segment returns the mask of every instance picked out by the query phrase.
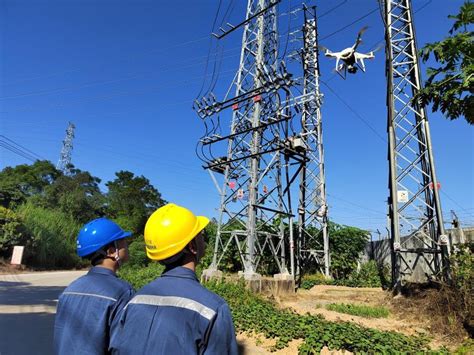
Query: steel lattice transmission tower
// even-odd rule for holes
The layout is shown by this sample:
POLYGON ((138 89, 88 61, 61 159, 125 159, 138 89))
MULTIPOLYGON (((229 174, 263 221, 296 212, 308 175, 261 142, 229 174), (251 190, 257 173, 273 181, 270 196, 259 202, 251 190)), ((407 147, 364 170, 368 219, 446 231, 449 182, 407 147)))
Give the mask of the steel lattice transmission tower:
POLYGON ((300 175, 300 189, 298 213, 299 217, 299 260, 303 263, 302 267, 313 259, 319 265, 324 265, 324 274, 329 278, 329 245, 328 226, 324 162, 324 156, 321 113, 322 97, 319 87, 319 69, 318 50, 317 27, 316 17, 309 19, 306 15, 303 31, 304 45, 303 50, 304 94, 313 97, 304 103, 303 108, 301 137, 305 146, 310 149, 305 150, 305 158, 300 175), (321 238, 317 238, 319 234, 322 238, 321 244, 321 238), (316 229, 317 235, 313 234, 316 229))
MULTIPOLYGON (((314 10, 310 17, 310 9, 303 10, 305 22, 300 29, 292 33, 297 48, 287 55, 278 56, 277 5, 280 0, 249 0, 245 20, 237 26, 230 25, 215 36, 220 40, 229 33, 243 27, 243 36, 239 69, 223 100, 219 101, 212 92, 195 101, 194 107, 208 129, 200 141, 201 156, 220 194, 220 203, 217 235, 211 270, 215 270, 229 257, 241 263, 245 277, 252 278, 262 265, 276 273, 294 275, 305 265, 312 261, 323 262, 322 270, 328 270, 325 189, 323 163, 318 76, 316 28, 314 10), (293 225, 295 216, 292 193, 296 195, 299 190, 298 213, 299 228, 295 236, 293 225), (224 109, 232 109, 229 133, 222 133, 220 128, 225 118, 224 109), (298 74, 292 74, 286 66, 290 61, 298 74), (324 233, 325 238, 318 238, 319 233, 324 233), (327 248, 321 247, 324 239, 327 248)), ((295 11, 288 16, 297 16, 295 11)))
POLYGON ((389 149, 389 213, 391 222, 392 260, 393 281, 397 290, 404 281, 422 282, 432 277, 441 277, 448 269, 448 258, 449 250, 448 239, 445 233, 439 195, 439 185, 436 178, 430 133, 426 111, 413 99, 421 87, 420 70, 413 21, 413 14, 410 0, 385 0, 384 7, 386 34, 388 127, 389 149))
POLYGON ((62 146, 60 157, 57 164, 56 169, 60 170, 66 175, 70 174, 71 163, 71 159, 73 147, 73 142, 75 126, 72 122, 69 122, 66 131, 66 136, 63 142, 63 148, 62 146))

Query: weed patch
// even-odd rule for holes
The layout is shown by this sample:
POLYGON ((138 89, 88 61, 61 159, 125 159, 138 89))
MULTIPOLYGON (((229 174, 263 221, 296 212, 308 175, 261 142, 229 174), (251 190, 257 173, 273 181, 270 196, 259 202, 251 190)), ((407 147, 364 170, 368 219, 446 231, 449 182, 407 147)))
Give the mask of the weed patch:
POLYGON ((299 354, 312 354, 319 353, 323 347, 327 346, 330 350, 348 350, 352 352, 373 353, 408 353, 428 351, 428 338, 421 336, 411 337, 395 332, 384 332, 345 322, 330 322, 317 315, 300 315, 292 311, 279 309, 271 302, 258 295, 253 294, 242 284, 220 283, 212 282, 205 284, 208 288, 222 296, 229 304, 237 332, 249 332, 262 333, 266 338, 276 338, 275 350, 285 348, 292 339, 302 339, 303 343, 299 347, 299 354))
POLYGON ((326 308, 329 310, 341 313, 350 314, 350 315, 359 316, 366 318, 387 318, 389 314, 388 308, 382 307, 375 307, 362 305, 352 304, 338 304, 332 303, 334 304, 329 304, 326 308))

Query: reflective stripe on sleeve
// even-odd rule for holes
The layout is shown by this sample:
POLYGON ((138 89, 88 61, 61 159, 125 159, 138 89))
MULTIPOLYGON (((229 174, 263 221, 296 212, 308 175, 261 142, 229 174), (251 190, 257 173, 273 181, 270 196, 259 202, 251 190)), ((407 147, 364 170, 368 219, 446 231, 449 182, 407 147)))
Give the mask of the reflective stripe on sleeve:
POLYGON ((68 292, 63 292, 63 295, 68 295, 85 296, 101 298, 113 301, 117 301, 117 299, 110 297, 96 294, 86 293, 76 292, 66 291, 68 292))
POLYGON ((127 308, 129 304, 141 304, 159 306, 167 306, 174 307, 183 308, 194 311, 198 313, 205 318, 209 320, 215 316, 216 312, 202 304, 194 300, 186 298, 173 296, 166 296, 144 295, 137 295, 128 303, 127 308))

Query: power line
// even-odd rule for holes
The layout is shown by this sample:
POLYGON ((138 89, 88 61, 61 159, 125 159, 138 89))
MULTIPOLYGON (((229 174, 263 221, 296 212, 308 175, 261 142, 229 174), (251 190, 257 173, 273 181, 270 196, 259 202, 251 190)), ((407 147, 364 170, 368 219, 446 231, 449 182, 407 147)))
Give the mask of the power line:
MULTIPOLYGON (((199 92, 197 95, 198 98, 200 96, 204 88, 206 81, 207 74, 209 63, 209 61, 212 49, 212 45, 214 41, 213 36, 209 36, 209 48, 206 60, 204 74, 204 78, 199 92)), ((215 27, 218 17, 221 5, 222 5, 222 0, 219 0, 218 8, 217 9, 213 22, 211 29, 211 33, 213 33, 215 28, 215 27)))
POLYGON ((327 35, 321 37, 320 40, 322 41, 342 31, 360 21, 374 13, 374 12, 379 11, 379 8, 378 7, 373 9, 372 10, 353 21, 347 25, 346 25, 327 35))
MULTIPOLYGON (((83 70, 84 69, 79 67, 73 69, 64 71, 56 72, 45 75, 41 75, 23 79, 14 82, 6 83, 2 83, 2 86, 8 86, 16 84, 34 80, 47 78, 59 75, 83 70)), ((157 53, 167 55, 169 54, 168 50, 172 48, 183 46, 199 42, 209 38, 211 36, 208 35, 201 37, 192 40, 186 41, 169 46, 164 49, 150 51, 144 56, 151 54, 157 53)), ((137 58, 141 56, 132 56, 134 57, 125 58, 115 61, 117 62, 124 61, 128 61, 137 58)))
MULTIPOLYGON (((34 96, 47 94, 54 93, 58 93, 78 89, 87 88, 99 85, 111 84, 134 79, 153 73, 155 74, 159 73, 163 73, 175 70, 179 70, 180 71, 185 68, 189 68, 199 66, 205 62, 196 62, 196 59, 203 58, 206 56, 198 56, 200 57, 188 58, 182 63, 193 63, 185 66, 180 64, 177 68, 162 67, 161 70, 138 73, 129 76, 107 80, 97 81, 66 87, 61 88, 57 88, 48 90, 36 91, 7 96, 0 97, 0 100, 12 99, 14 98, 34 96)), ((240 55, 240 53, 237 54, 229 55, 222 57, 227 58, 235 57, 240 55)), ((226 52, 230 52, 235 50, 237 48, 233 48, 226 51, 226 52)))
POLYGON ((386 215, 385 213, 378 211, 362 205, 355 203, 340 197, 335 195, 331 193, 332 194, 327 193, 328 196, 336 199, 341 201, 363 209, 364 210, 369 211, 373 213, 386 215))
POLYGON ((385 143, 387 143, 386 139, 364 118, 347 103, 341 96, 337 94, 337 92, 330 87, 325 81, 321 80, 322 84, 324 84, 347 108, 372 131, 375 135, 385 143))
POLYGON ((468 209, 466 209, 463 207, 456 201, 452 198, 445 192, 442 190, 439 191, 442 193, 450 200, 462 210, 464 211, 468 211, 468 209))
MULTIPOLYGON (((98 95, 86 98, 75 100, 71 100, 59 104, 51 105, 46 108, 56 108, 63 107, 69 104, 74 104, 78 103, 94 101, 94 99, 99 99, 95 101, 105 100, 110 98, 122 96, 126 95, 130 95, 139 93, 140 94, 152 92, 159 90, 165 90, 171 88, 180 87, 186 85, 190 82, 197 80, 201 80, 203 76, 201 76, 181 81, 178 85, 164 86, 168 83, 176 83, 176 80, 171 80, 165 83, 160 84, 160 86, 151 88, 152 89, 140 90, 126 91, 118 93, 107 95, 98 95)), ((24 106, 12 111, 3 111, 2 113, 22 112, 35 110, 36 108, 29 106, 24 106)), ((234 70, 223 71, 224 74, 230 72, 234 73, 234 70)), ((166 107, 169 104, 165 104, 166 107)), ((229 57, 234 57, 232 56, 226 56, 229 57)))
POLYGON ((321 19, 322 18, 333 11, 340 7, 346 3, 347 3, 347 0, 343 0, 342 2, 330 9, 322 14, 318 16, 318 19, 321 19))
POLYGON ((0 135, 0 139, 2 138, 8 141, 12 144, 13 144, 24 151, 32 156, 36 157, 38 159, 42 160, 46 160, 45 158, 32 151, 9 138, 4 135, 0 135))
POLYGON ((33 162, 37 161, 39 159, 37 159, 31 155, 26 152, 22 151, 22 150, 17 148, 11 144, 7 143, 9 142, 1 141, 0 139, 0 146, 20 156, 33 162))

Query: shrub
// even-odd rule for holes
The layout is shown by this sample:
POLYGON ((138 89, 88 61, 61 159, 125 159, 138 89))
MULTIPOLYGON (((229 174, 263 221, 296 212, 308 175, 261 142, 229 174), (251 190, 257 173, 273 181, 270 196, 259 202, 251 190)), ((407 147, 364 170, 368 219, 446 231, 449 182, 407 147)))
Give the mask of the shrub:
POLYGON ((451 256, 451 267, 452 285, 443 285, 441 295, 443 297, 442 304, 446 304, 446 314, 450 315, 454 318, 454 322, 461 322, 472 338, 474 335, 474 303, 473 299, 474 281, 474 243, 459 245, 457 249, 451 256))
POLYGON ((300 286, 303 289, 310 289, 316 285, 331 285, 335 283, 332 279, 328 279, 321 273, 316 273, 314 274, 303 275, 300 286))
POLYGON ((129 245, 129 260, 126 265, 133 267, 144 267, 148 266, 151 261, 146 254, 145 243, 143 238, 144 237, 140 236, 132 240, 129 245))
POLYGON ((47 268, 68 268, 80 266, 86 264, 76 254, 76 244, 75 240, 81 226, 69 216, 61 212, 40 207, 28 203, 19 207, 18 214, 21 218, 27 239, 25 250, 25 257, 26 261, 29 265, 47 268))
POLYGON ((359 316, 367 318, 387 318, 389 314, 388 308, 382 307, 374 307, 362 305, 352 304, 338 304, 332 303, 334 304, 330 304, 325 307, 329 310, 352 315, 359 316))
POLYGON ((20 217, 13 211, 4 207, 0 206, 0 256, 4 257, 9 258, 15 245, 26 245, 28 241, 27 235, 25 233, 21 221, 20 217))
POLYGON ((164 269, 164 266, 156 262, 151 262, 147 267, 143 267, 126 264, 120 269, 118 273, 119 277, 130 283, 133 287, 137 290, 155 279, 160 276, 164 269))
POLYGON ((331 272, 333 277, 338 280, 347 279, 352 272, 356 269, 361 252, 363 251, 368 240, 368 232, 355 227, 339 225, 331 222, 329 225, 330 244, 331 262, 331 272))
POLYGON ((359 271, 355 270, 350 274, 348 278, 340 279, 327 279, 323 274, 319 273, 304 275, 301 282, 300 287, 304 289, 310 289, 316 285, 333 285, 353 287, 388 287, 390 284, 390 271, 388 267, 384 266, 378 266, 375 261, 369 261, 369 262, 362 264, 359 271))
POLYGON ((344 280, 338 280, 337 285, 343 285, 353 287, 380 287, 389 285, 389 270, 384 266, 379 267, 375 261, 369 261, 369 262, 362 264, 360 270, 354 270, 350 275, 348 279, 344 280))

